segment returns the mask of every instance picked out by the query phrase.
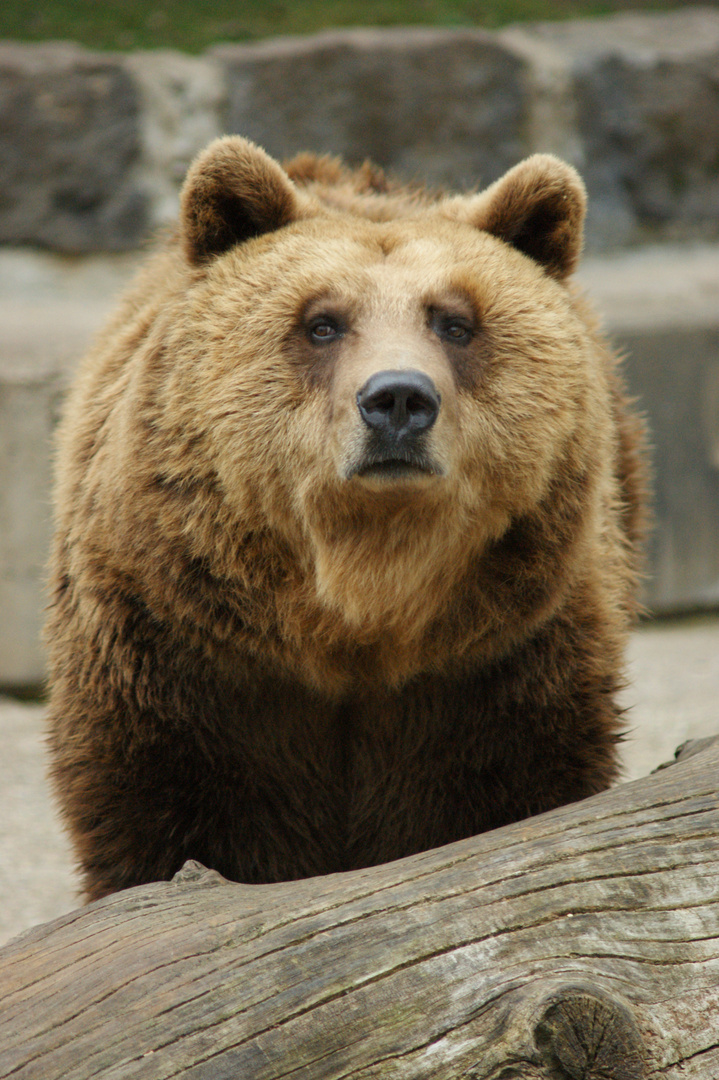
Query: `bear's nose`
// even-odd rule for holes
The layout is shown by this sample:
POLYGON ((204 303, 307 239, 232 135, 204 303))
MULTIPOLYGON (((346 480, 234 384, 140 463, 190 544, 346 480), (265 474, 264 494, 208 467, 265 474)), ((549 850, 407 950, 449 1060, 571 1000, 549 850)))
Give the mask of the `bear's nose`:
POLYGON ((419 434, 430 429, 438 416, 441 398, 431 378, 416 369, 380 371, 372 375, 357 394, 357 402, 360 413, 367 426, 385 435, 399 436, 407 434, 419 434))

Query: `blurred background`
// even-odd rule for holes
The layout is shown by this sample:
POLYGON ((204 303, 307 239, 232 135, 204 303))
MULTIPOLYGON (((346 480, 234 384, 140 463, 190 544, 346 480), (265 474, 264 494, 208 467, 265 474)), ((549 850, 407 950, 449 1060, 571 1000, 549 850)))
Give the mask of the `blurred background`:
POLYGON ((80 356, 136 266, 153 231, 175 217, 180 182, 193 156, 217 134, 236 132, 249 136, 281 159, 304 149, 341 155, 354 164, 369 157, 402 178, 453 187, 484 186, 532 151, 556 152, 581 170, 590 196, 586 253, 580 277, 626 365, 627 380, 649 420, 654 454, 656 526, 651 540, 644 602, 654 617, 632 641, 627 776, 639 776, 664 759, 686 737, 719 730, 719 0, 699 7, 663 0, 482 0, 343 0, 292 2, 81 0, 4 0, 0 6, 0 541, 0 772, 0 884, 8 932, 73 906, 69 861, 44 791, 41 702, 43 681, 44 659, 39 634, 50 523, 51 443, 64 388, 80 356))

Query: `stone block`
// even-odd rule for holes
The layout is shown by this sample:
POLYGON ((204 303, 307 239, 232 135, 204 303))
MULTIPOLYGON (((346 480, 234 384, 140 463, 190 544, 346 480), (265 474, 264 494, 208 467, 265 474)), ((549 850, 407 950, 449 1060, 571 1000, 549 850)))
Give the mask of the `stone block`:
POLYGON ((148 199, 137 185, 133 171, 141 154, 139 103, 137 88, 119 58, 89 52, 69 44, 27 45, 4 43, 0 46, 0 242, 7 244, 34 244, 69 252, 122 249, 138 244, 148 224, 148 199))
POLYGON ((211 52, 224 70, 227 92, 226 131, 247 135, 280 159, 305 150, 342 156, 354 164, 369 158, 405 179, 418 179, 433 185, 471 186, 492 181, 528 152, 526 133, 530 108, 529 63, 490 34, 479 31, 414 28, 394 30, 353 30, 329 32, 309 38, 279 39, 252 46, 223 46, 211 52))
POLYGON ((719 607, 719 249, 709 245, 692 248, 650 248, 587 261, 580 275, 597 309, 605 314, 605 325, 620 354, 625 356, 626 379, 649 423, 652 448, 655 527, 650 538, 645 600, 650 610, 660 613, 719 607))
POLYGON ((138 185, 150 201, 149 216, 151 226, 166 225, 177 216, 179 190, 192 160, 212 139, 222 134, 221 115, 224 108, 224 88, 219 64, 202 57, 190 57, 174 51, 147 51, 128 54, 124 59, 126 69, 132 77, 139 93, 142 154, 137 175, 138 185))
POLYGON ((181 178, 192 156, 213 136, 225 130, 248 135, 280 159, 304 150, 341 155, 355 163, 370 157, 400 177, 460 188, 489 183, 529 152, 551 150, 575 163, 586 178, 590 196, 588 247, 606 251, 642 242, 719 237, 719 10, 690 8, 669 13, 523 25, 494 34, 468 29, 405 28, 330 31, 305 38, 276 39, 249 46, 221 46, 197 58, 169 52, 97 54, 69 44, 0 44, 0 242, 36 244, 66 252, 110 251, 138 245, 152 227, 173 217, 181 178))
POLYGON ((590 198, 588 244, 595 249, 614 249, 641 242, 705 239, 719 236, 719 10, 691 8, 669 13, 648 15, 622 14, 609 18, 529 25, 504 32, 499 38, 542 64, 564 69, 565 101, 575 132, 571 157, 585 177, 590 198))

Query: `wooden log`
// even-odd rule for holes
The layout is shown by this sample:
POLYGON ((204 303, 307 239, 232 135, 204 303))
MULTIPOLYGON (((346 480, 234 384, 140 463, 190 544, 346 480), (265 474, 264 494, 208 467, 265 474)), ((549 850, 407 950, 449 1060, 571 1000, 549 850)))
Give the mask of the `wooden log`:
POLYGON ((719 743, 719 738, 694 746, 671 768, 560 810, 383 867, 273 886, 237 886, 196 864, 187 864, 173 881, 128 889, 24 934, 0 952, 0 1075, 18 1080, 171 1080, 336 1080, 425 1080, 717 1080, 719 1073, 719 743))

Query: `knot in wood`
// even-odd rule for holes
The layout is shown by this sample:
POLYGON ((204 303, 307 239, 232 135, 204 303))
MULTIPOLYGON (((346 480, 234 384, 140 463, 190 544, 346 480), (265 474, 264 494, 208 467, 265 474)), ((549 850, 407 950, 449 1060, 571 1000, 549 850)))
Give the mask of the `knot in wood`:
POLYGON ((602 991, 578 986, 559 988, 545 1003, 544 1011, 534 1030, 535 1043, 549 1076, 554 1080, 643 1080, 647 1075, 643 1042, 631 1011, 627 1004, 602 991))
POLYGON ((173 884, 179 885, 190 884, 201 884, 207 886, 230 884, 223 876, 216 871, 209 869, 196 860, 187 860, 171 879, 173 884))

